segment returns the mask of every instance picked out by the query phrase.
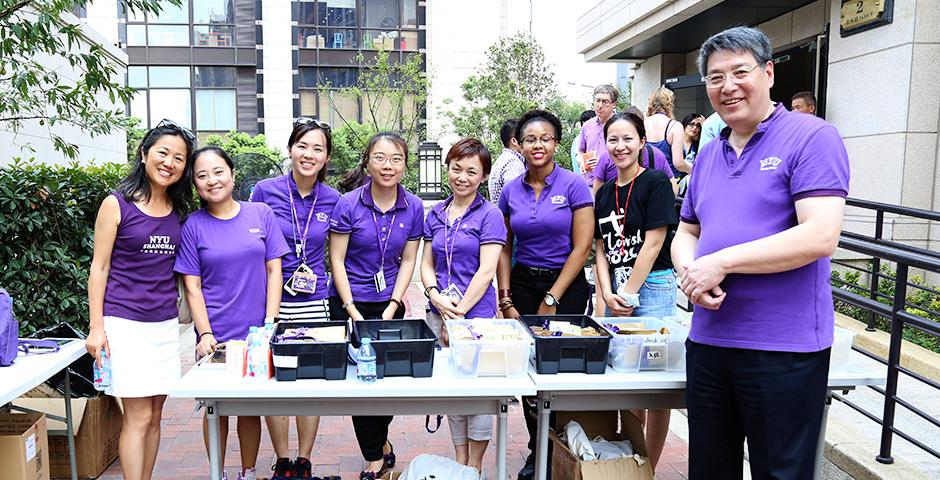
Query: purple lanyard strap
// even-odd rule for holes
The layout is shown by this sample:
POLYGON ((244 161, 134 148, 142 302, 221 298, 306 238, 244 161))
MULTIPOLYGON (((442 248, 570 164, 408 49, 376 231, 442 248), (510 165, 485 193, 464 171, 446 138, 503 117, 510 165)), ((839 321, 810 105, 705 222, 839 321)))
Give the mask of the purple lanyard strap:
POLYGON ((290 180, 285 177, 286 179, 292 217, 292 232, 295 245, 300 244, 300 252, 299 259, 302 264, 306 264, 306 243, 312 216, 314 212, 318 198, 319 192, 315 183, 313 189, 315 192, 313 203, 308 213, 306 224, 302 230, 300 225, 299 218, 296 211, 293 196, 293 191, 290 185, 290 180), (298 243, 298 235, 300 235, 300 240, 298 243))

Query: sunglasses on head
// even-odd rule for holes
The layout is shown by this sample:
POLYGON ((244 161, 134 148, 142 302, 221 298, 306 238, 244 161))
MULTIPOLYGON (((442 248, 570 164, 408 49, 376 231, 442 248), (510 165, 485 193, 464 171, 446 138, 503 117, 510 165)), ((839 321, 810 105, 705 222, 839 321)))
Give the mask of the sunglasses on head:
POLYGON ((331 126, 329 123, 321 121, 320 120, 308 117, 300 117, 295 119, 293 124, 295 128, 302 125, 313 124, 325 130, 330 130, 331 126))
POLYGON ((164 127, 174 130, 180 133, 186 137, 189 141, 194 142, 196 141, 196 136, 191 130, 180 125, 174 121, 167 119, 163 119, 157 124, 155 128, 159 128, 164 127))

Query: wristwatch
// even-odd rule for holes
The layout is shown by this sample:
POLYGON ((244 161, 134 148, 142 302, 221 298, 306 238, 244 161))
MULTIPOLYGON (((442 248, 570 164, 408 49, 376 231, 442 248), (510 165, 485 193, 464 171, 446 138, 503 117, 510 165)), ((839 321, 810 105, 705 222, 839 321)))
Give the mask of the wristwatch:
POLYGON ((547 306, 552 307, 557 306, 558 301, 557 300, 551 292, 547 292, 543 301, 547 306))

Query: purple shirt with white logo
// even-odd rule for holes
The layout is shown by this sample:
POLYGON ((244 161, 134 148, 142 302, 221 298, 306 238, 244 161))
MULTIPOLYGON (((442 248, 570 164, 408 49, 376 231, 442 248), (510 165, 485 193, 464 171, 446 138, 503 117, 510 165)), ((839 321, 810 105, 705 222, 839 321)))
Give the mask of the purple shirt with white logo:
MULTIPOLYGON (((424 214, 421 198, 405 191, 399 184, 396 203, 389 211, 383 213, 373 202, 370 182, 341 196, 332 214, 330 231, 350 235, 344 264, 354 300, 362 302, 381 302, 390 300, 399 270, 402 253, 407 242, 420 239, 422 235, 424 214), (374 276, 381 268, 384 272, 386 288, 377 292, 374 276), (381 257, 382 245, 386 245, 383 266, 381 257)), ((330 295, 339 296, 333 284, 330 295)))
POLYGON ((289 302, 303 302, 326 299, 329 294, 325 264, 325 245, 328 234, 330 217, 340 196, 339 192, 321 182, 316 182, 312 191, 305 197, 301 197, 297 186, 291 174, 275 178, 263 180, 256 185, 251 195, 251 201, 265 203, 273 210, 278 226, 288 246, 292 246, 282 260, 282 272, 285 283, 301 265, 297 253, 304 231, 306 230, 304 249, 307 265, 317 277, 315 293, 310 294, 299 292, 294 297, 285 291, 282 295, 282 300, 289 302), (294 214, 291 212, 291 195, 293 195, 294 214))
MULTIPOLYGON (((695 254, 696 258, 736 245, 773 235, 798 225, 795 202, 804 198, 819 196, 846 197, 849 189, 849 161, 841 138, 834 126, 815 116, 789 112, 779 102, 771 115, 761 123, 739 158, 729 143, 727 130, 700 151, 680 215, 682 222, 700 224, 701 230, 695 254)), ((730 274, 720 285, 727 295, 718 311, 696 308, 689 337, 693 341, 714 346, 772 351, 815 352, 832 346, 834 316, 830 285, 830 258, 821 258, 801 268, 773 274, 730 274)))
MULTIPOLYGON (((594 178, 598 179, 603 183, 616 179, 617 173, 617 167, 610 157, 609 153, 606 149, 599 156, 598 164, 593 171, 594 178)), ((643 159, 639 162, 648 169, 648 155, 651 150, 653 154, 653 165, 655 169, 663 172, 669 179, 674 178, 672 169, 668 163, 664 154, 659 149, 647 145, 644 149, 643 159)))
MULTIPOLYGON (((453 196, 434 206, 428 213, 424 227, 424 239, 430 241, 434 260, 438 288, 443 292, 451 282, 464 294, 480 265, 480 249, 483 244, 505 244, 507 232, 502 214, 498 208, 485 200, 482 195, 478 195, 466 212, 449 225, 446 224, 448 215, 446 210, 453 200, 453 196), (450 256, 450 278, 448 278, 448 252, 450 256)), ((496 318, 496 296, 494 288, 491 284, 482 297, 466 314, 466 318, 496 318)), ((438 311, 431 305, 432 312, 438 311)))
POLYGON ((175 271, 181 274, 200 277, 211 329, 217 341, 224 342, 233 339, 244 339, 250 326, 262 326, 266 315, 267 261, 281 257, 290 250, 279 229, 271 208, 261 203, 239 202, 240 210, 233 218, 224 220, 214 217, 205 208, 190 215, 183 225, 181 247, 176 259, 175 271))
POLYGON ((573 215, 575 210, 593 205, 591 192, 581 176, 554 164, 553 171, 545 178, 545 186, 536 201, 534 189, 526 182, 528 172, 507 184, 499 201, 499 207, 505 217, 510 218, 510 225, 516 241, 516 262, 525 266, 552 269, 561 269, 573 249, 572 232, 573 215))

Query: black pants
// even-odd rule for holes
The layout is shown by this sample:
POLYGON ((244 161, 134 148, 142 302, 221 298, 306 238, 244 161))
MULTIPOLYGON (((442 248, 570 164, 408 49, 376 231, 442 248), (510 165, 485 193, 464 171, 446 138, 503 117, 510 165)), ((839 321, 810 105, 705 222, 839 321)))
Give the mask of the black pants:
MULTIPOLYGON (((362 456, 368 462, 382 460, 384 453, 384 446, 387 441, 389 425, 393 421, 393 416, 351 416, 357 440, 362 456)), ((365 319, 380 319, 390 302, 355 302, 355 306, 365 319)), ((330 316, 332 320, 345 321, 349 319, 349 315, 342 307, 342 302, 338 296, 331 296, 329 300, 330 316)), ((403 306, 399 306, 394 317, 399 319, 404 318, 405 310, 403 306)))
MULTIPOLYGON (((561 270, 548 271, 543 269, 535 270, 517 263, 512 269, 510 283, 513 304, 518 312, 522 315, 532 315, 536 313, 546 294, 558 278, 561 270)), ((563 295, 558 299, 557 314, 584 314, 589 296, 589 287, 585 277, 583 269, 579 268, 578 274, 563 295)), ((537 397, 529 396, 523 398, 524 417, 529 435, 528 447, 531 452, 535 453, 537 434, 537 397)), ((555 425, 555 416, 553 412, 550 419, 550 425, 553 429, 555 425)))
POLYGON ((812 478, 817 445, 825 398, 830 355, 829 349, 811 353, 776 352, 717 347, 687 341, 687 402, 689 426, 689 478, 693 480, 716 479, 741 479, 743 475, 743 443, 747 440, 751 473, 754 479, 802 480, 812 478))

